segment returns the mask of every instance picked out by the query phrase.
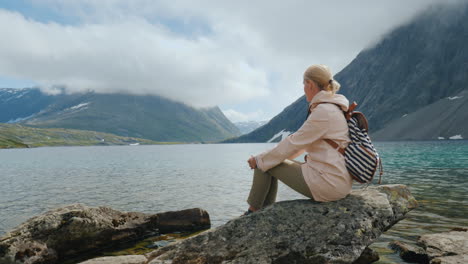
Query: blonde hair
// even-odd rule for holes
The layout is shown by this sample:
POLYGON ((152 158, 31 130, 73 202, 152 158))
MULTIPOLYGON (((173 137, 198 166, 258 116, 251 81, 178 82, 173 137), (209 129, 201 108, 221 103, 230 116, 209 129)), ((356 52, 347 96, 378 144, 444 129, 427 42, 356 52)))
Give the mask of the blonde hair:
POLYGON ((312 81, 316 83, 320 90, 323 90, 331 92, 334 94, 340 89, 340 85, 337 81, 333 79, 333 76, 330 70, 326 65, 321 64, 317 64, 309 67, 307 69, 304 73, 304 80, 308 80, 312 81))

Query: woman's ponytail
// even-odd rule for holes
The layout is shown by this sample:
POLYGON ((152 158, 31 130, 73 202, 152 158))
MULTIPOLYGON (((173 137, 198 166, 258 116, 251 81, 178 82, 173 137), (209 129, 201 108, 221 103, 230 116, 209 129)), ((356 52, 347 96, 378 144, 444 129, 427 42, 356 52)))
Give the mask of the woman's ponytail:
POLYGON ((329 91, 335 94, 337 92, 338 92, 341 86, 336 80, 332 79, 328 81, 330 82, 329 83, 326 89, 325 90, 329 91))
POLYGON ((335 80, 332 78, 332 74, 328 67, 325 65, 319 64, 317 65, 313 65, 308 68, 305 72, 304 75, 304 79, 308 79, 315 82, 319 87, 322 90, 328 91, 333 93, 333 94, 337 92, 340 88, 340 84, 335 80))

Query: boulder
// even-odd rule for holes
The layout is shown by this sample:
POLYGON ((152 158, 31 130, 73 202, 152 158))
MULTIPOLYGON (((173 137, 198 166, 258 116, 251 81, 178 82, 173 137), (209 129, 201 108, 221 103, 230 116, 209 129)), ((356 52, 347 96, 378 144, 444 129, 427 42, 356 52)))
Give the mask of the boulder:
POLYGON ((403 242, 397 241, 392 241, 389 245, 393 250, 397 251, 402 259, 409 262, 416 263, 429 263, 429 260, 427 254, 423 248, 416 246, 407 244, 403 242))
POLYGON ((107 248, 118 243, 142 239, 159 233, 181 231, 195 231, 210 228, 210 221, 208 213, 201 209, 191 209, 150 215, 136 212, 122 212, 106 207, 93 208, 80 204, 75 204, 47 212, 39 216, 32 218, 0 238, 0 263, 26 263, 30 264, 41 263, 58 263, 90 251, 95 251, 105 247, 107 248))
POLYGON ((142 255, 127 255, 125 256, 117 256, 101 257, 89 260, 82 262, 79 263, 81 264, 144 264, 148 261, 146 257, 142 255))
POLYGON ((380 258, 377 252, 372 249, 368 247, 366 247, 359 258, 352 263, 355 264, 367 264, 375 262, 379 260, 380 258))
POLYGON ((418 241, 426 251, 431 264, 453 264, 457 263, 464 264, 468 263, 468 231, 451 231, 451 232, 431 234, 421 236, 418 241))
POLYGON ((389 244, 392 249, 400 252, 400 256, 405 260, 414 263, 429 264, 464 264, 468 263, 468 235, 467 228, 462 227, 460 228, 455 228, 456 231, 424 235, 419 238, 418 243, 421 247, 406 244, 398 241, 394 241, 389 244))
POLYGON ((146 257, 142 255, 127 255, 125 256, 117 256, 101 257, 89 260, 82 262, 79 263, 81 264, 144 264, 148 261, 146 257))
POLYGON ((383 185, 353 191, 348 197, 338 201, 325 203, 315 202, 311 200, 296 200, 279 202, 250 215, 237 218, 230 221, 224 225, 179 242, 164 247, 147 254, 150 264, 165 263, 182 264, 252 263, 258 264, 267 263, 353 263, 361 254, 365 248, 378 238, 381 234, 403 218, 407 212, 417 207, 417 203, 405 185, 383 185))

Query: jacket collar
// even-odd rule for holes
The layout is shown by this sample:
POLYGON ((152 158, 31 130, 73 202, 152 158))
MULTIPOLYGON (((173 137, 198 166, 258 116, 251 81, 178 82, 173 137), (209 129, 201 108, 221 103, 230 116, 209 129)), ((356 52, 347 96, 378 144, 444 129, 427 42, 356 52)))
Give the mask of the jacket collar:
POLYGON ((319 104, 325 101, 323 100, 327 98, 327 97, 331 97, 334 95, 330 92, 326 91, 324 91, 323 90, 319 92, 314 96, 309 104, 309 108, 310 110, 314 108, 319 104))
POLYGON ((349 103, 348 99, 344 96, 340 94, 333 94, 332 92, 326 91, 320 91, 320 92, 316 94, 309 104, 309 109, 310 111, 315 108, 318 104, 325 103, 331 103, 340 106, 340 107, 343 111, 347 111, 348 109, 349 103))

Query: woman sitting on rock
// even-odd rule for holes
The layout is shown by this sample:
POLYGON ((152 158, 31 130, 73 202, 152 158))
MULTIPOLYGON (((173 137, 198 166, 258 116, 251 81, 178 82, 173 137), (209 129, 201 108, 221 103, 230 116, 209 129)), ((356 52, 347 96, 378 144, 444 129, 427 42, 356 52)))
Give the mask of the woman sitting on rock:
POLYGON ((348 110, 348 100, 342 95, 335 93, 340 89, 340 84, 334 80, 328 67, 324 65, 312 65, 305 72, 303 78, 304 92, 309 105, 309 115, 301 127, 294 133, 290 135, 273 148, 248 160, 249 165, 254 171, 252 187, 247 201, 250 206, 245 214, 249 214, 274 203, 276 199, 278 184, 278 179, 296 191, 316 201, 326 202, 342 199, 350 193, 352 185, 352 179, 345 166, 344 156, 323 139, 330 139, 337 143, 341 148, 345 148, 350 141, 348 134, 348 127, 343 112, 348 110), (307 151, 306 163, 300 163, 292 160, 307 151))

